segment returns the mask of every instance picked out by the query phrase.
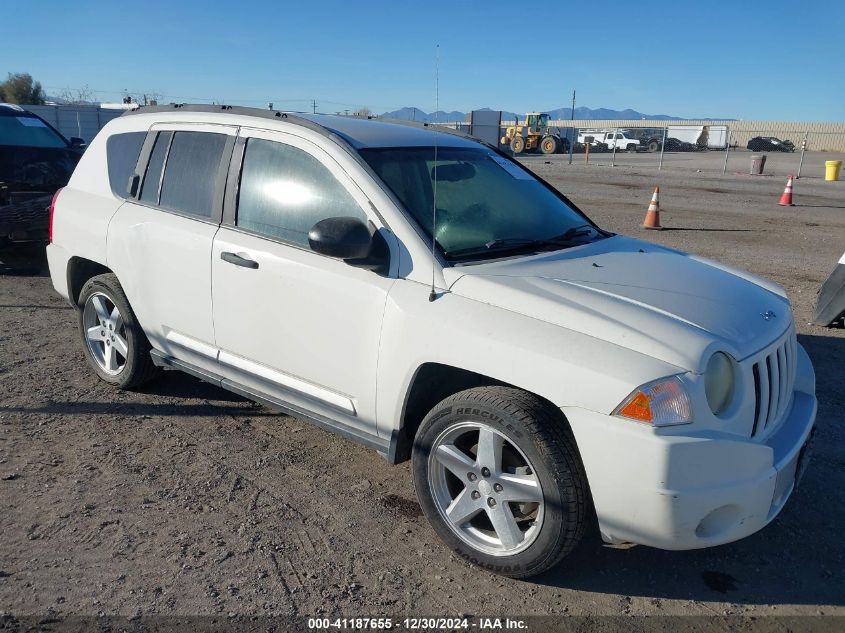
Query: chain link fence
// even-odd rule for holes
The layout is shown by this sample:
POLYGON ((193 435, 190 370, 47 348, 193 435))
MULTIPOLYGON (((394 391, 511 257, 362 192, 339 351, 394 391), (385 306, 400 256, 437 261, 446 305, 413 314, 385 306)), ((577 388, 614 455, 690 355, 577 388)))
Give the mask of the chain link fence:
MULTIPOLYGON (((554 123, 541 133, 541 139, 518 152, 512 151, 513 143, 500 143, 500 149, 514 153, 527 162, 543 157, 558 164, 574 164, 659 170, 670 169, 704 173, 741 174, 785 177, 791 175, 802 178, 824 178, 827 161, 845 160, 845 132, 786 131, 782 128, 750 129, 725 123, 710 125, 686 125, 681 122, 656 122, 652 125, 574 126, 554 123), (555 143, 545 144, 546 149, 554 146, 554 159, 545 153, 542 138, 548 135, 555 137, 555 143)), ((458 121, 447 126, 470 134, 470 124, 458 121)), ((507 139, 507 124, 500 127, 500 140, 507 139)))

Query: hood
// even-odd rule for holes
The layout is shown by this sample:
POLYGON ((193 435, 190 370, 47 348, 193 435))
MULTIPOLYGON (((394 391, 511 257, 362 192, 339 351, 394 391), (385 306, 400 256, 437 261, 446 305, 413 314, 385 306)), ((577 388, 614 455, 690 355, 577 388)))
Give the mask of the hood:
POLYGON ((688 370, 700 372, 712 352, 722 350, 741 360, 767 346, 791 326, 792 316, 789 302, 780 286, 750 274, 701 258, 632 238, 616 236, 598 242, 553 253, 448 269, 444 273, 453 293, 544 321, 631 349, 688 370))

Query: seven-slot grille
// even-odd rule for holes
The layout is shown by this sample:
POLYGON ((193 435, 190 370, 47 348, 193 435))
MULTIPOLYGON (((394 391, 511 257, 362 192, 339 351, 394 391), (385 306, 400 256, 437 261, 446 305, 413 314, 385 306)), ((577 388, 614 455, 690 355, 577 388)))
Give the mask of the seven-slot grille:
POLYGON ((775 347, 769 349, 752 367, 755 390, 755 413, 752 431, 752 437, 762 432, 770 425, 779 421, 789 405, 792 395, 796 370, 797 348, 797 339, 794 331, 790 331, 775 347))

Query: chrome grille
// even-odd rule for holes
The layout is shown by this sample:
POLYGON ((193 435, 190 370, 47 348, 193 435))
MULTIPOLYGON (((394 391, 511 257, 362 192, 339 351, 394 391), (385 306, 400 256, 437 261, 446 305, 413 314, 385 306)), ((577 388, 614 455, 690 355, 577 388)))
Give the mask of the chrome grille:
POLYGON ((794 331, 790 331, 785 338, 764 353, 752 366, 755 391, 755 412, 752 430, 752 437, 762 433, 781 419, 790 403, 794 385, 797 351, 797 340, 794 331))

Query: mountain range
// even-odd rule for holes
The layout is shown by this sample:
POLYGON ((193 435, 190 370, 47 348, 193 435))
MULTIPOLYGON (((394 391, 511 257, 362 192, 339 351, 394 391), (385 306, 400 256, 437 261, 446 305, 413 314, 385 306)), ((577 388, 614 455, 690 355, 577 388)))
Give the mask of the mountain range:
MULTIPOLYGON (((602 108, 593 109, 586 107, 576 107, 574 118, 580 120, 615 119, 633 120, 637 119, 660 120, 682 120, 682 117, 660 114, 645 114, 631 109, 617 110, 602 108)), ((426 122, 447 122, 464 121, 468 117, 468 113, 457 111, 439 111, 428 113, 418 107, 404 107, 400 109, 383 113, 381 117, 426 122)), ((571 119, 572 109, 568 107, 563 107, 548 111, 552 120, 564 120, 571 119)), ((511 121, 518 117, 522 118, 524 113, 519 114, 503 110, 502 115, 503 122, 511 121)), ((480 108, 480 110, 490 110, 490 108, 480 108)))

